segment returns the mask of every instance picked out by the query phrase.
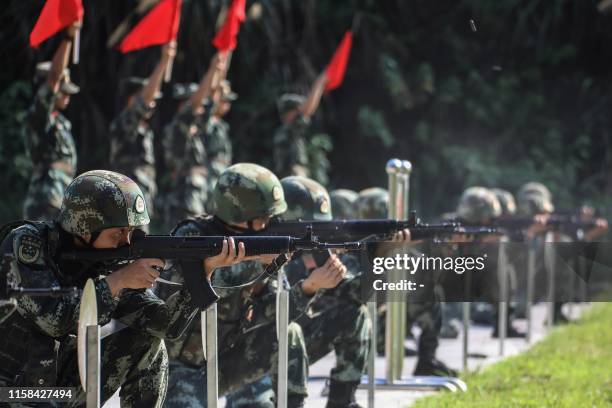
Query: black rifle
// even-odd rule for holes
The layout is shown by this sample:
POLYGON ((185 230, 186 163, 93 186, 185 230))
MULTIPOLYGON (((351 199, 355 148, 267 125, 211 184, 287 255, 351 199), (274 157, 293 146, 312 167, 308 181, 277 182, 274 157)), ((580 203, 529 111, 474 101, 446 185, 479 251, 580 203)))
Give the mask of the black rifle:
POLYGON ((456 222, 449 222, 437 224, 424 223, 416 217, 416 213, 412 212, 408 220, 375 219, 367 220, 340 220, 324 221, 308 220, 286 221, 279 219, 272 220, 261 234, 265 235, 280 236, 284 235, 295 236, 300 236, 310 231, 325 242, 334 243, 351 242, 355 241, 364 242, 378 242, 390 240, 394 234, 404 229, 410 230, 412 240, 419 240, 446 237, 457 234, 476 235, 497 233, 495 228, 476 226, 464 226, 456 222))
MULTIPOLYGON (((180 261, 184 274, 185 286, 190 292, 195 306, 204 309, 218 299, 208 280, 203 277, 202 261, 207 258, 219 254, 223 245, 223 241, 230 237, 220 236, 190 236, 146 235, 140 231, 136 230, 129 245, 113 249, 78 250, 62 252, 60 258, 66 260, 113 261, 133 260, 143 258, 156 258, 180 261)), ((356 250, 361 248, 363 244, 356 242, 328 243, 319 241, 313 234, 311 230, 306 230, 301 239, 294 236, 233 236, 236 245, 244 243, 246 256, 252 256, 268 254, 285 254, 301 250, 312 250, 343 249, 356 250)))
MULTIPOLYGON (((582 220, 579 215, 571 214, 562 214, 554 213, 550 215, 545 225, 555 230, 573 231, 581 229, 584 230, 588 230, 596 227, 596 219, 582 220)), ((503 229, 510 230, 523 230, 535 224, 534 217, 520 216, 509 216, 505 217, 500 217, 493 222, 493 226, 503 229)))

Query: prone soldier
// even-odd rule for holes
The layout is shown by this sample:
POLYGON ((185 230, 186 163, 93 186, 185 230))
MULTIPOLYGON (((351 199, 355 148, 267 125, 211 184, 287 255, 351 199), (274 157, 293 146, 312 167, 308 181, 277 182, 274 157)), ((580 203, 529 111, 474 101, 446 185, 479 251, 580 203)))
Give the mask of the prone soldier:
POLYGON ((71 122, 60 112, 67 108, 71 95, 79 93, 79 87, 71 82, 67 67, 73 38, 81 23, 77 22, 65 29, 65 34, 51 62, 39 64, 37 68, 37 75, 46 77, 37 92, 33 103, 26 116, 25 141, 27 153, 33 164, 33 168, 23 209, 24 219, 51 221, 56 217, 61 205, 64 191, 75 175, 77 163, 77 151, 71 131, 71 122))

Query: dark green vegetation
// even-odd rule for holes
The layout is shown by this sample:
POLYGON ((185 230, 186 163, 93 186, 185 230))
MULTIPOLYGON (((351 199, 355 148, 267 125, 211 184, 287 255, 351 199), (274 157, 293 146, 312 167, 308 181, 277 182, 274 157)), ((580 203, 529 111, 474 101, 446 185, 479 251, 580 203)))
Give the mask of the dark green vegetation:
MULTIPOLYGON (((413 207, 430 216, 451 209, 465 186, 479 184, 513 189, 534 178, 550 185, 558 207, 570 208, 587 200, 598 206, 606 206, 605 197, 612 192, 612 117, 610 113, 612 98, 612 15, 598 13, 596 0, 471 0, 456 1, 394 0, 247 0, 252 15, 243 26, 229 76, 240 96, 228 118, 238 160, 268 162, 271 151, 272 134, 278 123, 275 100, 282 91, 305 91, 326 63, 357 10, 362 16, 344 86, 325 98, 316 119, 311 146, 313 155, 324 161, 321 152, 331 148, 328 186, 358 189, 387 183, 383 164, 394 155, 413 161, 413 207), (469 24, 474 19, 476 31, 469 24)), ((81 50, 81 62, 72 75, 83 89, 69 109, 80 154, 79 172, 108 166, 108 123, 118 110, 119 79, 132 74, 148 75, 159 54, 156 48, 124 56, 106 47, 107 38, 136 4, 136 0, 85 0, 86 17, 81 50)), ((28 166, 20 136, 19 112, 27 106, 31 94, 30 83, 36 61, 49 59, 56 44, 53 40, 36 51, 27 48, 27 38, 44 1, 8 0, 3 8, 0 97, 0 191, 15 191, 1 201, 0 221, 17 217, 27 182, 28 166)), ((223 0, 184 0, 178 56, 174 66, 174 81, 194 81, 203 72, 214 50, 210 44, 223 0)), ((157 129, 168 121, 175 109, 175 102, 164 98, 153 122, 157 129)), ((319 180, 325 181, 325 168, 320 166, 319 180)))
POLYGON ((556 330, 544 340, 525 353, 497 364, 480 373, 469 375, 465 378, 469 388, 468 392, 461 394, 444 394, 419 401, 414 406, 415 408, 430 407, 601 407, 612 405, 612 372, 609 365, 612 360, 612 305, 608 303, 599 303, 584 317, 576 323, 556 330))

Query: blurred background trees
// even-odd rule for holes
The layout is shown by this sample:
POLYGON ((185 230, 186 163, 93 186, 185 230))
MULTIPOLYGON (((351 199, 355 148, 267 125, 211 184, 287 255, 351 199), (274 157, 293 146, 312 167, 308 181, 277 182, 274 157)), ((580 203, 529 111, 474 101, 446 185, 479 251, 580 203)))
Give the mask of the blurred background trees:
MULTIPOLYGON (((229 77, 240 96, 228 117, 237 161, 253 161, 270 166, 272 134, 279 124, 275 99, 285 91, 305 92, 328 60, 357 11, 362 15, 343 87, 326 96, 315 118, 309 150, 319 169, 315 177, 332 188, 361 188, 386 185, 385 162, 393 156, 412 160, 412 206, 428 217, 452 209, 463 188, 472 185, 498 186, 514 191, 525 181, 540 180, 554 192, 557 208, 570 208, 586 202, 605 207, 612 192, 612 80, 612 15, 597 12, 597 0, 437 0, 247 0, 248 19, 241 30, 229 77)), ((105 45, 110 35, 139 2, 135 0, 84 0, 85 18, 81 47, 81 63, 71 71, 82 92, 74 98, 67 114, 72 121, 79 152, 79 172, 106 167, 109 145, 107 126, 118 110, 119 79, 131 75, 149 75, 160 53, 156 47, 124 56, 105 45)), ((22 114, 31 100, 34 64, 50 58, 57 44, 53 39, 37 50, 28 49, 27 38, 45 1, 6 0, 2 14, 0 90, 0 187, 6 194, 0 205, 0 221, 19 218, 30 169, 21 138, 22 114)), ((217 28, 218 16, 229 0, 184 0, 177 58, 174 65, 173 82, 197 81, 214 52, 210 42, 217 28)), ((159 131, 176 110, 176 103, 169 96, 162 100, 152 123, 159 131)), ((161 147, 158 143, 156 153, 161 159, 161 147)))

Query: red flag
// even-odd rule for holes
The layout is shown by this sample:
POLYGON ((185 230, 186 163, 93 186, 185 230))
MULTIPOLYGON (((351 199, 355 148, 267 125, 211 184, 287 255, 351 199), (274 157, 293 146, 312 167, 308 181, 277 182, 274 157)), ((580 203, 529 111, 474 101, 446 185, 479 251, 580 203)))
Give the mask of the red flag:
POLYGON ((237 45, 237 37, 240 28, 240 24, 246 20, 246 14, 245 10, 246 4, 246 0, 233 0, 227 14, 225 22, 211 43, 220 51, 225 51, 234 50, 237 45))
POLYGON ((330 91, 337 88, 342 84, 351 50, 353 36, 350 30, 345 33, 345 34, 341 42, 337 48, 329 64, 326 69, 326 75, 328 80, 326 84, 325 91, 329 92, 330 91))
POLYGON ((55 34, 73 23, 82 19, 84 11, 83 9, 82 0, 47 0, 30 35, 30 47, 37 47, 43 42, 55 34))
POLYGON ((176 39, 179 25, 182 0, 161 0, 126 36, 118 47, 121 52, 124 53, 156 45, 162 45, 176 39))

